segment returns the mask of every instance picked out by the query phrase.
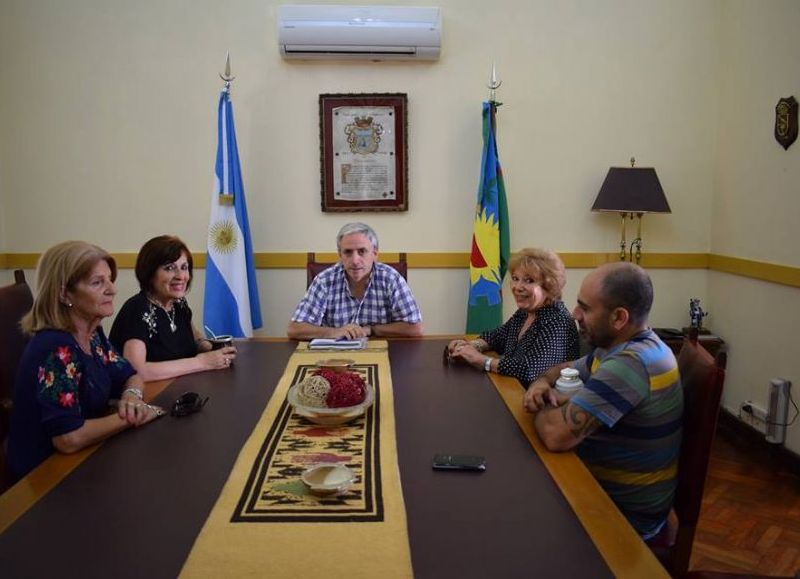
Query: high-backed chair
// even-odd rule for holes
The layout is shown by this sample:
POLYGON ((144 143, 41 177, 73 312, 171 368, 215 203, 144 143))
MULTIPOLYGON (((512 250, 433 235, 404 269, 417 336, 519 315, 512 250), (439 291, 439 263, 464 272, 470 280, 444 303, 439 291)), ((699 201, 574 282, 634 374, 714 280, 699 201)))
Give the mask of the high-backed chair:
MULTIPOLYGON (((326 269, 336 264, 335 263, 323 262, 317 262, 315 252, 307 252, 307 288, 310 287, 313 280, 317 275, 326 269)), ((397 270, 403 278, 407 280, 407 258, 406 253, 399 253, 399 261, 395 262, 382 262, 397 270)))
POLYGON ((13 394, 16 371, 18 363, 28 339, 22 334, 19 323, 22 317, 31 309, 33 302, 33 297, 30 289, 26 282, 23 270, 15 270, 15 283, 0 288, 0 357, 0 492, 4 491, 8 481, 5 465, 5 451, 10 422, 10 415, 13 405, 13 394))
POLYGON ((684 406, 682 444, 678 468, 677 488, 673 509, 677 519, 677 527, 662 533, 649 545, 673 577, 685 577, 688 571, 693 542, 700 513, 711 448, 716 428, 725 373, 725 352, 719 352, 715 360, 697 340, 697 334, 695 330, 686 338, 678 356, 678 363, 684 395, 684 406))

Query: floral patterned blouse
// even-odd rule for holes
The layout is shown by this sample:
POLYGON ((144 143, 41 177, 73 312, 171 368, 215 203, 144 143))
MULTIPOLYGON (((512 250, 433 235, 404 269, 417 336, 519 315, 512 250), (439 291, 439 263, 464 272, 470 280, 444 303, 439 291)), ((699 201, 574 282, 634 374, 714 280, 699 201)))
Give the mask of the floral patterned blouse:
POLYGON ((14 479, 21 478, 55 451, 51 438, 76 430, 81 427, 86 419, 102 417, 109 413, 109 399, 120 397, 124 385, 135 372, 131 365, 114 350, 100 327, 90 339, 91 354, 85 353, 70 333, 56 330, 43 330, 34 335, 23 354, 18 370, 15 387, 14 410, 12 414, 8 450, 8 464, 14 479))

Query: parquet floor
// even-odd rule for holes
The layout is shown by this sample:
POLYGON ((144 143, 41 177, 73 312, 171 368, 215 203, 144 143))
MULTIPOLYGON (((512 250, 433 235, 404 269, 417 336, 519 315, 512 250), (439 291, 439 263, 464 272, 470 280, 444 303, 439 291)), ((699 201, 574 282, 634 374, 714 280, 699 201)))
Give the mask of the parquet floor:
POLYGON ((791 577, 800 571, 800 477, 775 464, 760 447, 719 432, 714 443, 699 525, 694 544, 690 569, 785 576, 791 577))

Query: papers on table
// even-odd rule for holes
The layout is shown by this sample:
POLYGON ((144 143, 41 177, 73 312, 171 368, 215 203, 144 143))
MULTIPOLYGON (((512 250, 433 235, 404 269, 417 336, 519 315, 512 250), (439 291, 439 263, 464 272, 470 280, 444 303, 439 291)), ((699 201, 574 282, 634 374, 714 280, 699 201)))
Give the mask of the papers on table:
POLYGON ((366 348, 369 339, 365 337, 363 338, 349 340, 345 339, 329 339, 319 338, 311 340, 309 345, 309 349, 314 350, 356 350, 366 348))

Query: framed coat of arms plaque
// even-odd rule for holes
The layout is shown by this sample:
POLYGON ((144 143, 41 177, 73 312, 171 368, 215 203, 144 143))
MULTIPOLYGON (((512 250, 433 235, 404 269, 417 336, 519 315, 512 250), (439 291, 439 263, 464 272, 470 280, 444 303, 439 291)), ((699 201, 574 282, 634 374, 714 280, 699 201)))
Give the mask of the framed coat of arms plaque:
POLYGON ((322 210, 326 212, 390 211, 406 211, 408 207, 407 174, 407 95, 403 93, 380 94, 323 94, 319 96, 321 159, 322 210))

